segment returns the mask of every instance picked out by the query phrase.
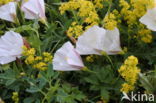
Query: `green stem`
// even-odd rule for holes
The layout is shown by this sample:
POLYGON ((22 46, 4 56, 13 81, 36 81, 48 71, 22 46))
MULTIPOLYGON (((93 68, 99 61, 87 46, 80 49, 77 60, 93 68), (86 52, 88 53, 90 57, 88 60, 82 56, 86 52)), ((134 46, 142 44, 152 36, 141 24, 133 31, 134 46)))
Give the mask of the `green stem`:
POLYGON ((109 7, 107 12, 109 15, 112 5, 112 0, 110 0, 109 3, 109 7))
MULTIPOLYGON (((110 0, 109 3, 109 5, 106 16, 108 15, 108 17, 111 10, 112 4, 112 0, 110 0)), ((105 23, 103 20, 102 25, 103 28, 105 24, 105 23)), ((104 16, 104 18, 105 18, 105 17, 104 16)))
POLYGON ((107 55, 105 55, 107 59, 108 59, 114 69, 114 67, 113 63, 110 57, 106 54, 107 55))
POLYGON ((83 67, 82 70, 90 73, 94 73, 97 74, 97 73, 91 70, 86 67, 83 67))
MULTIPOLYGON (((39 40, 40 40, 40 37, 38 31, 34 29, 30 29, 35 32, 39 40)), ((41 56, 41 48, 39 44, 38 49, 39 49, 39 53, 41 56)))
POLYGON ((50 53, 54 53, 53 52, 57 46, 60 42, 62 40, 59 40, 53 48, 50 53))
POLYGON ((77 23, 78 21, 78 20, 77 16, 73 10, 72 9, 73 16, 74 14, 74 19, 75 19, 77 23))
POLYGON ((59 21, 54 21, 59 24, 60 24, 61 27, 64 28, 63 24, 59 21))

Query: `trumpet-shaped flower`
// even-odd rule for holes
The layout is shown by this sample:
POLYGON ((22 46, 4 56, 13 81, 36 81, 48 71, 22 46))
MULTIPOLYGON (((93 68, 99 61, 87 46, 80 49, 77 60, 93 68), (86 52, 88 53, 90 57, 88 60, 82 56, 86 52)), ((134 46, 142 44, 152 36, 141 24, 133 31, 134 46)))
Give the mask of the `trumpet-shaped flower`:
POLYGON ((45 13, 45 9, 44 0, 29 0, 23 3, 21 8, 22 10, 25 14, 25 18, 28 19, 45 19, 46 18, 45 13))
POLYGON ((140 22, 146 25, 148 29, 155 31, 156 31, 156 8, 152 8, 154 9, 148 9, 146 14, 142 17, 140 18, 140 22))
POLYGON ((113 30, 106 30, 103 28, 98 27, 100 26, 94 26, 90 28, 79 37, 77 42, 76 45, 76 50, 77 50, 79 54, 83 55, 96 54, 101 55, 101 52, 106 52, 108 54, 116 54, 121 51, 120 42, 119 34, 119 30, 116 28, 113 30))
POLYGON ((16 58, 20 58, 22 53, 22 46, 24 45, 22 36, 21 35, 17 33, 12 31, 9 31, 4 34, 6 35, 3 35, 0 39, 0 64, 6 64, 16 60, 16 58))
POLYGON ((0 18, 11 22, 15 22, 16 16, 16 6, 17 6, 16 2, 9 2, 9 3, 4 5, 0 7, 0 18))
POLYGON ((53 68, 54 70, 63 71, 72 71, 81 70, 84 66, 84 65, 82 61, 80 56, 74 48, 70 42, 66 42, 59 50, 57 50, 54 56, 53 63, 53 68))

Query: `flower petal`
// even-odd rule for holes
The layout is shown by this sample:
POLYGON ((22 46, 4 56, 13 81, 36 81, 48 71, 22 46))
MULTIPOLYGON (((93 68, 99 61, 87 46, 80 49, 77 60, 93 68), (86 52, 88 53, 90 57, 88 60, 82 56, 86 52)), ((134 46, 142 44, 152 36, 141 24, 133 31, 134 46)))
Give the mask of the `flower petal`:
POLYGON ((65 71, 72 71, 79 70, 83 67, 84 67, 83 63, 80 56, 75 50, 71 43, 70 42, 66 42, 59 50, 57 50, 54 56, 53 63, 53 68, 54 70, 65 71))
POLYGON ((45 11, 44 0, 30 0, 28 1, 24 3, 23 2, 22 9, 25 14, 25 18, 28 19, 32 19, 45 18, 45 11))
POLYGON ((111 54, 116 54, 121 51, 120 42, 119 31, 116 27, 114 30, 106 30, 103 28, 98 27, 100 26, 94 26, 90 28, 79 37, 77 42, 76 45, 76 50, 77 50, 79 54, 83 55, 96 54, 101 55, 100 51, 101 52, 105 52, 110 55, 111 54))
POLYGON ((9 56, 1 57, 0 55, 0 64, 3 64, 1 65, 6 64, 7 64, 11 62, 16 60, 16 57, 14 56, 9 56))
POLYGON ((156 8, 151 9, 147 10, 147 13, 142 17, 141 17, 139 21, 147 26, 148 29, 152 29, 150 30, 156 31, 156 8))
POLYGON ((16 6, 17 6, 16 2, 11 2, 9 3, 4 5, 0 7, 0 18, 11 22, 15 22, 16 12, 16 6))
POLYGON ((8 61, 13 61, 17 59, 15 58, 19 58, 21 56, 23 49, 22 51, 22 46, 24 45, 22 36, 21 35, 17 33, 12 31, 9 31, 4 34, 6 35, 3 35, 0 39, 0 59, 1 63, 5 63, 6 60, 6 62, 8 61), (10 60, 9 59, 10 57, 10 60))
POLYGON ((110 55, 113 54, 117 54, 122 51, 121 47, 120 46, 120 34, 118 29, 116 28, 113 30, 107 30, 105 39, 103 41, 105 42, 102 44, 106 44, 104 46, 104 48, 105 46, 104 51, 106 51, 106 53, 110 55))
POLYGON ((76 50, 77 50, 79 54, 83 55, 94 54, 100 54, 99 51, 102 50, 102 46, 104 46, 100 43, 102 42, 102 37, 103 39, 105 32, 106 34, 106 30, 97 26, 94 26, 90 28, 79 37, 77 42, 76 45, 76 50))

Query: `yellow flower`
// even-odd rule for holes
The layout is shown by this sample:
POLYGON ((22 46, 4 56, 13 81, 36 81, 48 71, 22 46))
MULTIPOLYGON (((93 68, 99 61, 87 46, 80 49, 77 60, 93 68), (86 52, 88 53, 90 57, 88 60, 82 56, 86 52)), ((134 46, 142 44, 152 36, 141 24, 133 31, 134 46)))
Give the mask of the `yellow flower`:
POLYGON ((35 60, 35 57, 32 55, 30 55, 26 58, 25 63, 28 64, 33 64, 35 60))
POLYGON ((60 6, 59 11, 60 9, 61 14, 65 13, 65 11, 72 11, 72 12, 74 15, 75 20, 78 21, 79 16, 81 19, 80 25, 79 22, 73 22, 69 28, 67 32, 67 34, 69 37, 73 37, 78 38, 83 32, 83 28, 86 29, 87 29, 91 26, 96 25, 94 24, 98 25, 99 21, 100 20, 96 10, 96 6, 100 6, 101 9, 102 5, 103 4, 101 4, 103 0, 95 0, 94 3, 92 1, 84 0, 71 0, 71 1, 64 3, 60 6), (87 26, 85 27, 81 26, 84 24, 87 26), (95 2, 95 6, 94 4, 95 2))
POLYGON ((17 96, 19 96, 18 93, 19 92, 13 92, 12 99, 14 102, 15 103, 19 103, 19 97, 17 96))
POLYGON ((13 1, 15 0, 0 0, 0 5, 3 5, 13 1))
POLYGON ((40 62, 34 65, 32 66, 37 69, 45 71, 43 70, 47 70, 47 64, 43 62, 40 62))
POLYGON ((36 51, 34 48, 31 48, 29 49, 25 46, 22 47, 23 51, 23 54, 24 56, 35 55, 36 51))
POLYGON ((114 30, 115 28, 116 26, 117 28, 117 23, 115 15, 112 13, 108 14, 107 14, 104 19, 104 27, 109 30, 114 30))
POLYGON ((138 31, 137 38, 140 38, 143 42, 147 43, 151 43, 152 41, 152 37, 153 39, 152 35, 152 31, 148 29, 147 29, 143 26, 140 27, 142 28, 138 31))
POLYGON ((33 48, 31 48, 31 49, 27 51, 27 55, 35 55, 36 50, 33 48))
POLYGON ((134 86, 138 78, 138 74, 140 73, 140 69, 137 67, 138 61, 138 59, 134 56, 129 56, 125 61, 123 65, 122 65, 118 71, 123 78, 124 78, 127 83, 123 84, 122 87, 124 87, 120 90, 123 91, 128 92, 134 89, 134 86))
POLYGON ((43 56, 47 57, 51 56, 51 54, 47 52, 43 52, 43 56))
POLYGON ((26 64, 30 64, 33 68, 40 70, 47 70, 48 66, 48 64, 50 61, 51 63, 53 58, 51 54, 47 52, 43 52, 41 56, 37 56, 36 51, 34 48, 31 48, 29 49, 24 46, 23 49, 23 55, 26 57, 25 62, 26 64))
POLYGON ((86 57, 86 61, 90 62, 94 62, 94 60, 93 55, 88 56, 86 57))
POLYGON ((97 8, 103 8, 103 4, 102 4, 104 0, 94 0, 95 6, 97 8))
POLYGON ((75 22, 74 22, 71 24, 71 28, 70 26, 67 32, 67 34, 69 37, 73 37, 78 38, 83 32, 83 26, 79 25, 75 22))
POLYGON ((122 7, 121 11, 120 12, 121 14, 127 22, 128 25, 130 26, 137 23, 139 18, 143 16, 146 12, 147 8, 151 8, 155 6, 152 5, 154 4, 154 0, 130 0, 130 2, 128 2, 125 0, 120 0, 119 3, 120 7, 122 7))
POLYGON ((127 65, 132 66, 136 66, 138 63, 138 59, 134 56, 130 56, 125 60, 124 64, 127 65))
POLYGON ((122 85, 121 92, 129 93, 127 92, 134 90, 134 86, 132 85, 130 85, 126 83, 125 83, 123 84, 122 85))
POLYGON ((43 52, 44 60, 44 62, 48 62, 47 63, 52 61, 53 58, 51 54, 47 52, 43 52))
POLYGON ((39 61, 43 59, 42 56, 36 56, 35 59, 35 61, 39 61))
POLYGON ((66 3, 62 3, 62 4, 59 8, 59 9, 62 15, 63 13, 64 15, 65 11, 70 10, 75 10, 79 8, 80 6, 80 4, 78 2, 74 1, 70 1, 66 3))

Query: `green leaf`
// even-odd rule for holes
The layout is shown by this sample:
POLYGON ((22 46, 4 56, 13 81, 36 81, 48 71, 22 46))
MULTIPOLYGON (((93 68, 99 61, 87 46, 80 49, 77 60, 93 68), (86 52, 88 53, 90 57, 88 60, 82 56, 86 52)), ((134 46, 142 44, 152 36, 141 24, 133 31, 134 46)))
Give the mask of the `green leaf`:
POLYGON ((29 42, 31 46, 35 48, 39 51, 40 51, 41 42, 38 36, 36 35, 38 34, 30 34, 29 38, 28 39, 29 42))
POLYGON ((23 102, 26 103, 32 103, 36 100, 34 98, 30 97, 26 98, 25 98, 23 102))
POLYGON ((108 101, 110 96, 109 97, 109 92, 104 88, 102 88, 101 91, 101 97, 108 101))
POLYGON ((26 31, 32 30, 32 29, 31 25, 22 25, 22 26, 14 28, 9 29, 12 30, 13 30, 13 31, 21 33, 21 32, 26 31))
POLYGON ((0 79, 3 79, 5 83, 6 86, 10 85, 16 81, 16 73, 11 69, 10 69, 6 71, 5 72, 0 74, 0 79))
POLYGON ((29 88, 25 90, 30 93, 35 93, 40 91, 40 89, 38 87, 32 86, 29 88))
POLYGON ((147 77, 145 76, 141 73, 139 73, 139 80, 144 88, 150 93, 153 93, 154 89, 147 77))

